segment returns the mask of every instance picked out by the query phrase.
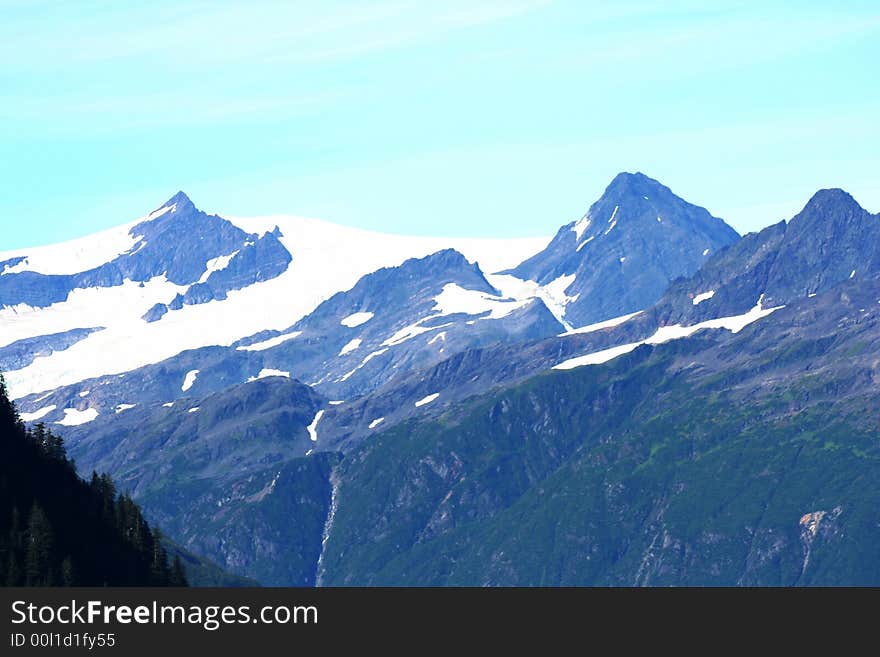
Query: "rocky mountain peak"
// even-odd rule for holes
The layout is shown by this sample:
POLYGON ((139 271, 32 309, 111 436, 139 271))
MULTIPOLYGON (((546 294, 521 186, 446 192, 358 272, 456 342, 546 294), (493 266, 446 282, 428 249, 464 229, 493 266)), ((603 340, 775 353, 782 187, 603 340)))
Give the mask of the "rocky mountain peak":
POLYGON ((793 226, 800 222, 804 222, 817 219, 822 221, 845 220, 868 214, 851 195, 843 189, 835 188, 818 190, 810 199, 799 214, 794 217, 791 222, 793 226))
POLYGON ((714 229, 726 233, 734 241, 737 237, 736 233, 720 219, 712 216, 703 208, 691 204, 675 194, 671 189, 658 181, 640 172, 633 173, 621 172, 608 185, 600 198, 591 205, 586 217, 594 221, 589 232, 600 233, 608 228, 600 226, 602 218, 607 223, 613 223, 615 219, 621 227, 638 224, 644 229, 660 228, 654 224, 661 223, 664 217, 671 218, 674 214, 677 221, 685 221, 698 231, 714 229))
POLYGON ((156 210, 160 210, 164 208, 175 206, 175 212, 183 212, 181 211, 196 209, 195 206, 189 197, 182 191, 179 191, 175 194, 156 210))
POLYGON ((712 253, 740 239, 735 230, 703 208, 689 203, 677 196, 667 187, 642 173, 623 172, 616 176, 582 219, 563 226, 545 250, 522 263, 509 273, 547 286, 574 276, 566 285, 564 292, 569 301, 564 315, 572 326, 582 326, 647 308, 661 297, 669 283, 678 277, 692 275, 712 253))
POLYGON ((641 196, 653 194, 661 194, 665 196, 674 196, 669 188, 658 181, 640 172, 631 173, 627 172, 621 172, 615 176, 604 192, 603 197, 610 196, 620 199, 635 196, 641 196))
POLYGON ((708 317, 737 315, 748 311, 760 296, 764 307, 788 305, 800 299, 813 297, 848 281, 875 277, 880 271, 880 253, 876 246, 880 241, 880 217, 869 213, 848 193, 841 189, 824 189, 816 192, 800 212, 787 222, 782 222, 748 235, 716 258, 711 259, 692 279, 682 280, 671 287, 662 305, 675 308, 675 312, 663 311, 677 322, 692 323, 708 317), (712 297, 698 303, 692 301, 695 294, 712 290, 712 297))

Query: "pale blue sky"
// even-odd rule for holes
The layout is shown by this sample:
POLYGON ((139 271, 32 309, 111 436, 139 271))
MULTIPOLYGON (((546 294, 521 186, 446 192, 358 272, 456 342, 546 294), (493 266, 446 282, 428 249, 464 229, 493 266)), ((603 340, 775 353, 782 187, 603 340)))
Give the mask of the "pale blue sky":
POLYGON ((572 0, 449 0, 433 3, 399 0, 351 2, 127 2, 0 0, 0 250, 58 241, 127 221, 148 212, 181 188, 203 209, 236 215, 290 212, 391 232, 445 235, 542 235, 581 215, 617 172, 641 170, 746 232, 794 214, 818 187, 844 186, 870 211, 880 211, 880 5, 876 2, 592 2, 572 0))

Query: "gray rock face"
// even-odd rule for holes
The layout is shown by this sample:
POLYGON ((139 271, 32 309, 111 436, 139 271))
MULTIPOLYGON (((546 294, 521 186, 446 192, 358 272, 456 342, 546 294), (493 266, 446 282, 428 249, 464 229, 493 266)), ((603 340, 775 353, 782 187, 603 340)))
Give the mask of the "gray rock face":
POLYGON ((88 425, 67 428, 65 434, 71 448, 88 468, 96 466, 113 471, 135 494, 143 492, 166 477, 169 465, 198 477, 217 476, 221 479, 305 454, 313 446, 306 428, 324 402, 321 396, 299 382, 281 377, 274 377, 231 387, 223 392, 203 397, 185 397, 168 406, 157 403, 141 404, 118 413, 103 415, 88 425))
POLYGON ((143 317, 144 321, 149 322, 154 322, 160 320, 169 310, 168 305, 161 303, 157 303, 148 310, 143 317))
POLYGON ((330 504, 329 472, 337 457, 331 454, 302 459, 314 446, 307 428, 325 401, 308 387, 280 376, 233 387, 220 394, 182 399, 167 407, 157 403, 140 405, 65 431, 66 440, 82 471, 113 471, 117 484, 140 499, 147 513, 180 543, 238 572, 245 572, 261 582, 293 586, 313 586, 324 523, 330 504))
POLYGON ((239 250, 224 269, 213 272, 206 280, 216 298, 225 299, 227 291, 240 289, 259 282, 273 279, 285 271, 292 260, 291 256, 279 240, 281 233, 277 226, 274 232, 267 233, 261 237, 250 240, 239 250))
POLYGON ((0 274, 4 273, 7 268, 11 268, 26 260, 26 256, 21 256, 8 259, 0 262, 0 274))
POLYGON ((183 297, 183 303, 186 305, 195 305, 209 302, 215 298, 212 288, 208 283, 198 283, 191 286, 183 297))
POLYGON ((73 329, 68 331, 18 340, 0 349, 0 372, 20 369, 28 366, 38 357, 47 356, 57 351, 62 351, 72 346, 94 332, 103 330, 103 327, 73 329))
POLYGON ((179 310, 183 308, 184 302, 184 296, 178 293, 173 300, 168 304, 167 309, 170 310, 179 310))
POLYGON ((24 272, 0 274, 0 306, 13 306, 23 304, 34 307, 47 307, 53 304, 66 300, 71 290, 76 287, 75 277, 64 275, 46 275, 34 272, 24 271, 24 272))
POLYGON ((702 208, 686 202, 658 182, 640 173, 620 173, 581 220, 563 226, 545 250, 522 263, 510 273, 518 277, 546 284, 565 276, 575 277, 565 290, 567 296, 577 298, 566 307, 566 320, 574 326, 582 326, 648 308, 660 298, 670 282, 678 277, 692 275, 716 251, 737 241, 739 236, 731 227, 702 208))
POLYGON ((654 311, 658 321, 665 323, 694 323, 710 318, 742 314, 754 306, 760 297, 763 308, 785 305, 799 299, 822 293, 843 282, 868 278, 880 274, 880 215, 867 213, 848 193, 838 189, 818 191, 800 212, 787 223, 781 222, 756 233, 746 235, 740 242, 716 254, 692 277, 674 282, 654 311), (713 296, 694 305, 695 296, 712 291, 713 296))
POLYGON ((838 188, 818 191, 800 213, 788 224, 785 236, 771 270, 765 299, 768 304, 779 305, 808 294, 820 292, 850 278, 870 276, 880 272, 880 215, 872 215, 865 210, 847 193, 838 188))
POLYGON ((449 288, 454 294, 475 295, 503 302, 498 292, 490 285, 477 265, 472 265, 457 251, 445 250, 424 258, 408 260, 399 267, 382 269, 361 279, 352 290, 337 294, 287 331, 301 333, 297 338, 264 352, 264 362, 278 369, 309 373, 305 379, 330 396, 343 399, 372 390, 399 373, 443 360, 451 354, 473 346, 501 341, 513 342, 556 334, 563 328, 540 301, 510 309, 510 313, 494 319, 488 310, 469 313, 440 308, 437 299, 449 288), (370 318, 362 324, 350 325, 344 320, 357 314, 370 318))
POLYGON ((251 236, 221 217, 207 214, 198 210, 183 192, 179 192, 158 209, 174 208, 155 219, 138 224, 130 231, 133 236, 142 236, 141 243, 135 245, 131 253, 120 257, 109 264, 116 266, 123 277, 136 281, 144 281, 163 274, 174 284, 185 285, 197 282, 205 271, 209 260, 232 253, 243 245, 251 236))

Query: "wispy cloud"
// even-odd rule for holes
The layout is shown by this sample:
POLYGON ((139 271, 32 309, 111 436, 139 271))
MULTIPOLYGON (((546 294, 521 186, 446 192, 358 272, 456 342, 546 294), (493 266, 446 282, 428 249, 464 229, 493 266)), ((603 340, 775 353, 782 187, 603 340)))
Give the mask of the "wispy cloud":
MULTIPOLYGON (((88 98, 77 96, 0 98, 0 122, 35 122, 44 125, 54 117, 63 116, 75 122, 80 136, 108 131, 119 132, 120 126, 107 124, 108 117, 117 117, 125 123, 121 128, 126 131, 173 126, 202 125, 240 120, 256 120, 267 121, 279 116, 289 119, 303 114, 317 112, 326 107, 344 101, 348 94, 346 91, 272 97, 252 96, 203 97, 199 95, 181 95, 174 92, 88 98)), ((56 129, 63 131, 66 126, 58 125, 56 129)))
POLYGON ((83 13, 81 4, 77 16, 66 16, 62 7, 53 20, 44 14, 24 16, 0 26, 0 58, 20 68, 42 68, 146 57, 182 68, 236 61, 258 62, 267 58, 292 62, 331 61, 429 40, 450 31, 486 25, 547 6, 551 0, 451 0, 441 3, 384 0, 366 3, 281 3, 277 2, 231 3, 191 3, 153 7, 136 6, 83 13))
POLYGON ((0 118, 51 132, 64 132, 70 121, 51 120, 62 116, 76 121, 78 134, 243 120, 268 120, 280 116, 291 118, 352 99, 367 85, 354 75, 320 75, 319 66, 361 61, 369 55, 428 44, 465 30, 490 25, 546 7, 550 0, 451 0, 441 3, 425 3, 412 0, 375 0, 370 2, 298 3, 263 1, 251 3, 207 2, 167 3, 49 3, 50 7, 22 2, 0 25, 0 60, 6 64, 0 75, 0 118))
POLYGON ((756 12, 752 9, 728 8, 722 21, 712 14, 690 16, 689 20, 664 24, 617 21, 583 42, 572 42, 556 51, 556 61, 565 66, 585 66, 613 70, 622 65, 636 66, 643 73, 649 68, 654 74, 680 79, 684 76, 711 70, 719 74, 729 67, 738 67, 829 47, 837 42, 862 36, 880 35, 880 11, 867 14, 838 12, 836 8, 820 11, 803 11, 794 16, 789 13, 756 12), (658 61, 668 63, 666 67, 657 66, 658 61), (645 61, 655 64, 646 68, 645 61))

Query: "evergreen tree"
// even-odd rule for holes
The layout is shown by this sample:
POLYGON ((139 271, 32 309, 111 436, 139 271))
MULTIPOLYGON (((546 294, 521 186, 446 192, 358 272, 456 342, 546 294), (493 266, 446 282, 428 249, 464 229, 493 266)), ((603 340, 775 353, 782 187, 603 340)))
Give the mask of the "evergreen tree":
POLYGON ((21 583, 21 568, 15 551, 10 549, 8 557, 8 561, 6 569, 5 585, 10 587, 15 586, 19 586, 21 583))
POLYGON ((40 422, 30 431, 32 439, 40 448, 43 453, 48 455, 47 433, 44 423, 40 422))
POLYGON ((6 561, 4 579, 6 586, 19 586, 22 574, 19 556, 23 542, 21 527, 20 516, 17 506, 13 506, 10 516, 10 523, 8 535, 6 542, 8 555, 6 561))
POLYGON ((185 570, 181 559, 179 555, 175 555, 172 563, 169 582, 169 586, 180 587, 188 586, 188 582, 185 570))
POLYGON ((0 424, 5 427, 21 427, 21 423, 14 405, 8 397, 5 379, 2 373, 0 373, 0 424))
POLYGON ((48 518, 40 505, 34 502, 28 519, 26 562, 26 581, 28 586, 50 586, 54 584, 52 569, 52 564, 54 543, 52 531, 48 518))
POLYGON ((63 440, 60 436, 55 434, 50 431, 46 431, 45 440, 45 450, 50 459, 63 463, 67 463, 67 455, 63 440))
POLYGON ((11 514, 11 517, 9 533, 9 542, 12 549, 20 549, 22 545, 21 526, 20 514, 17 506, 13 506, 11 514))
POLYGON ((153 582, 155 586, 163 586, 168 584, 170 576, 167 553, 162 545, 161 538, 161 533, 158 527, 153 531, 152 540, 152 557, 150 569, 153 582))
POLYGON ((69 555, 62 561, 61 568, 61 585, 66 587, 75 586, 76 584, 76 575, 71 557, 69 555))
POLYGON ((102 512, 105 518, 110 519, 114 516, 116 493, 115 485, 109 475, 105 473, 99 477, 99 492, 103 501, 102 512))

